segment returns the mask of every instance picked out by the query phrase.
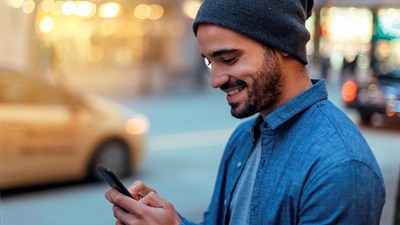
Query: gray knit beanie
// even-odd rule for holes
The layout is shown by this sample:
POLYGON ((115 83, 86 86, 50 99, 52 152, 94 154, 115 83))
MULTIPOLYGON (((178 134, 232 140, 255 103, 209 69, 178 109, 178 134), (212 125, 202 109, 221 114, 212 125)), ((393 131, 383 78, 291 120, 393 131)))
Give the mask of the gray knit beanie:
POLYGON ((197 35, 198 26, 203 23, 219 25, 241 33, 254 39, 266 45, 289 53, 304 64, 307 64, 306 43, 310 40, 310 35, 305 26, 306 19, 311 16, 314 0, 204 0, 198 12, 193 24, 193 32, 197 35))

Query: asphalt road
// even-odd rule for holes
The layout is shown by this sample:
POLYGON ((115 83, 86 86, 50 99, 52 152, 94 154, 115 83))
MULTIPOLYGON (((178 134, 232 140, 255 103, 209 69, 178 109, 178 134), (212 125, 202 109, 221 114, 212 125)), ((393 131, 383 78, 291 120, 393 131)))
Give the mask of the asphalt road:
MULTIPOLYGON (((201 221, 202 215, 209 203, 220 158, 226 141, 233 129, 240 121, 231 117, 224 95, 216 90, 208 90, 204 92, 177 92, 120 101, 130 109, 135 109, 148 115, 151 121, 151 129, 149 133, 149 150, 143 167, 135 176, 122 180, 127 186, 136 179, 140 179, 157 190, 159 194, 173 203, 178 211, 186 217, 195 221, 201 221)), ((3 193, 0 204, 0 225, 109 225, 115 223, 111 210, 111 206, 103 197, 104 192, 108 187, 103 183, 69 183, 3 193)), ((390 126, 366 127, 360 125, 362 131, 373 150, 383 172, 387 190, 387 202, 385 206, 381 223, 383 225, 392 225, 395 186, 399 177, 400 167, 400 131, 390 126)), ((340 107, 342 106, 339 96, 339 89, 337 85, 329 85, 330 99, 340 107)), ((351 110, 343 109, 355 123, 359 124, 357 114, 351 110)))

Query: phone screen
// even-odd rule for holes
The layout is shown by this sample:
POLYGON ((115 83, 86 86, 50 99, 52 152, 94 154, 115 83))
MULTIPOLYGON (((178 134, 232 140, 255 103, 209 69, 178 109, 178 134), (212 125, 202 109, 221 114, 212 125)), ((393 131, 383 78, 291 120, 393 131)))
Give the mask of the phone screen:
POLYGON ((97 170, 102 177, 108 182, 110 186, 116 189, 123 194, 127 196, 137 200, 137 198, 134 198, 127 189, 117 177, 113 172, 112 169, 102 164, 98 164, 96 167, 97 170))

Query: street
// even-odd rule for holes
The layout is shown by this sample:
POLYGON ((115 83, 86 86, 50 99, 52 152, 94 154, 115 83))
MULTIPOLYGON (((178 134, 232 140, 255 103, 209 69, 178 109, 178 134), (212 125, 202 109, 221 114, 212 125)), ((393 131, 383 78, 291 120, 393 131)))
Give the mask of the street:
MULTIPOLYGON (((175 92, 161 95, 130 99, 120 99, 121 103, 129 108, 143 113, 149 116, 151 123, 148 141, 149 150, 143 167, 135 176, 122 180, 128 187, 135 179, 140 179, 150 186, 157 190, 162 197, 172 202, 177 210, 187 218, 197 222, 202 221, 202 213, 207 209, 211 196, 220 158, 225 144, 234 128, 241 122, 231 116, 223 93, 218 90, 207 89, 203 92, 175 92)), ((108 186, 104 183, 74 183, 72 184, 58 185, 31 190, 26 190, 15 193, 7 193, 1 198, 0 211, 0 225, 108 225, 115 224, 111 206, 104 197, 104 193, 108 186)), ((399 176, 400 168, 400 130, 390 127, 367 127, 360 125, 362 131, 375 154, 384 176, 387 193, 387 197, 381 222, 382 225, 392 225, 395 190, 399 176)), ((334 83, 328 86, 329 97, 337 106, 342 108, 358 126, 358 115, 350 109, 343 109, 340 98, 340 87, 334 83)))

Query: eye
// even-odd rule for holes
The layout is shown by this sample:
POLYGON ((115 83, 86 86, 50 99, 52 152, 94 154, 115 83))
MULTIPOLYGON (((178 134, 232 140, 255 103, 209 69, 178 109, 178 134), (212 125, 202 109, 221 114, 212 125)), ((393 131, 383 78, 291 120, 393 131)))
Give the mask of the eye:
POLYGON ((212 65, 210 61, 206 58, 203 59, 205 59, 205 63, 210 70, 212 67, 212 65))
POLYGON ((232 58, 225 59, 224 58, 223 63, 228 64, 233 64, 236 60, 236 58, 234 57, 232 58))

